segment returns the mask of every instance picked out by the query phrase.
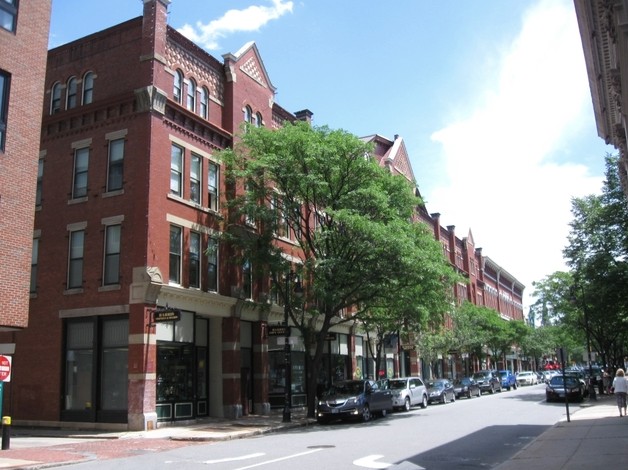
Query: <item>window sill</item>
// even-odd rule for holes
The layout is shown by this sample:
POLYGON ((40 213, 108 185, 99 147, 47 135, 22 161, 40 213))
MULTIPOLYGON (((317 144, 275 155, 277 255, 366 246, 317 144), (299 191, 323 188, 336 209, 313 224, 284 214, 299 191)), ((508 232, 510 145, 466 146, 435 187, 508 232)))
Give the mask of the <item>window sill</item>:
POLYGON ((68 289, 64 290, 63 294, 66 295, 70 295, 81 294, 84 292, 83 288, 71 288, 73 289, 68 289))
POLYGON ((83 203, 88 201, 88 197, 86 195, 85 197, 77 198, 72 199, 68 200, 68 205, 83 203))
POLYGON ((115 291, 121 290, 121 285, 119 284, 114 284, 110 285, 102 286, 98 288, 98 292, 102 292, 115 291))

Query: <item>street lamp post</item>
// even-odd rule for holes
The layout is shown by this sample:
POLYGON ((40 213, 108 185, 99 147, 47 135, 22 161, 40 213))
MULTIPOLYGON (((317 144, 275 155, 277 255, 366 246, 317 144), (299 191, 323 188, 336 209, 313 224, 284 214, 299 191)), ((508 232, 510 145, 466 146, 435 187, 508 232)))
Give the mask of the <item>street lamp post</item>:
POLYGON ((291 281, 295 283, 293 292, 296 297, 299 297, 304 293, 298 275, 292 271, 285 276, 284 301, 284 325, 285 329, 284 344, 285 378, 283 418, 282 420, 285 424, 291 422, 292 383, 292 369, 289 320, 289 316, 291 308, 290 285, 291 281))

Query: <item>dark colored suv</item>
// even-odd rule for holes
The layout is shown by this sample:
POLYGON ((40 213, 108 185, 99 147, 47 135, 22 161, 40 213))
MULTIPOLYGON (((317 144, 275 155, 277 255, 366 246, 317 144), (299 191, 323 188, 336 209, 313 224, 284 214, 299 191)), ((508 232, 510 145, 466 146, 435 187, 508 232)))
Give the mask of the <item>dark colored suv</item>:
POLYGON ((502 386, 501 379, 497 373, 493 371, 487 370, 481 370, 473 374, 473 378, 478 384, 482 393, 487 392, 491 394, 495 393, 497 391, 502 392, 502 386))

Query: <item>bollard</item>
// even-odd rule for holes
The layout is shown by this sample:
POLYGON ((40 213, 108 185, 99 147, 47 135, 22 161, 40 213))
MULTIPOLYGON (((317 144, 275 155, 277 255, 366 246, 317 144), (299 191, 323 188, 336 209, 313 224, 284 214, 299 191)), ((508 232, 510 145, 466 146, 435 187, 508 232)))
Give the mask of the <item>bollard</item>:
POLYGON ((11 416, 2 416, 2 439, 1 450, 10 450, 10 438, 11 430, 10 432, 11 424, 11 416))

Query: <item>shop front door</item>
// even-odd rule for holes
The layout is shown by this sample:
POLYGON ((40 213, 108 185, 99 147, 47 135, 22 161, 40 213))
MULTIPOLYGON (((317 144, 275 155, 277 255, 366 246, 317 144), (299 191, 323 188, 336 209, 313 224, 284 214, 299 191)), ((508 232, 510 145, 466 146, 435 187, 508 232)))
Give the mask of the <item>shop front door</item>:
POLYGON ((196 387, 196 373, 195 349, 193 344, 168 343, 157 344, 157 415, 159 421, 169 421, 191 419, 195 417, 196 401, 195 393, 196 387))

